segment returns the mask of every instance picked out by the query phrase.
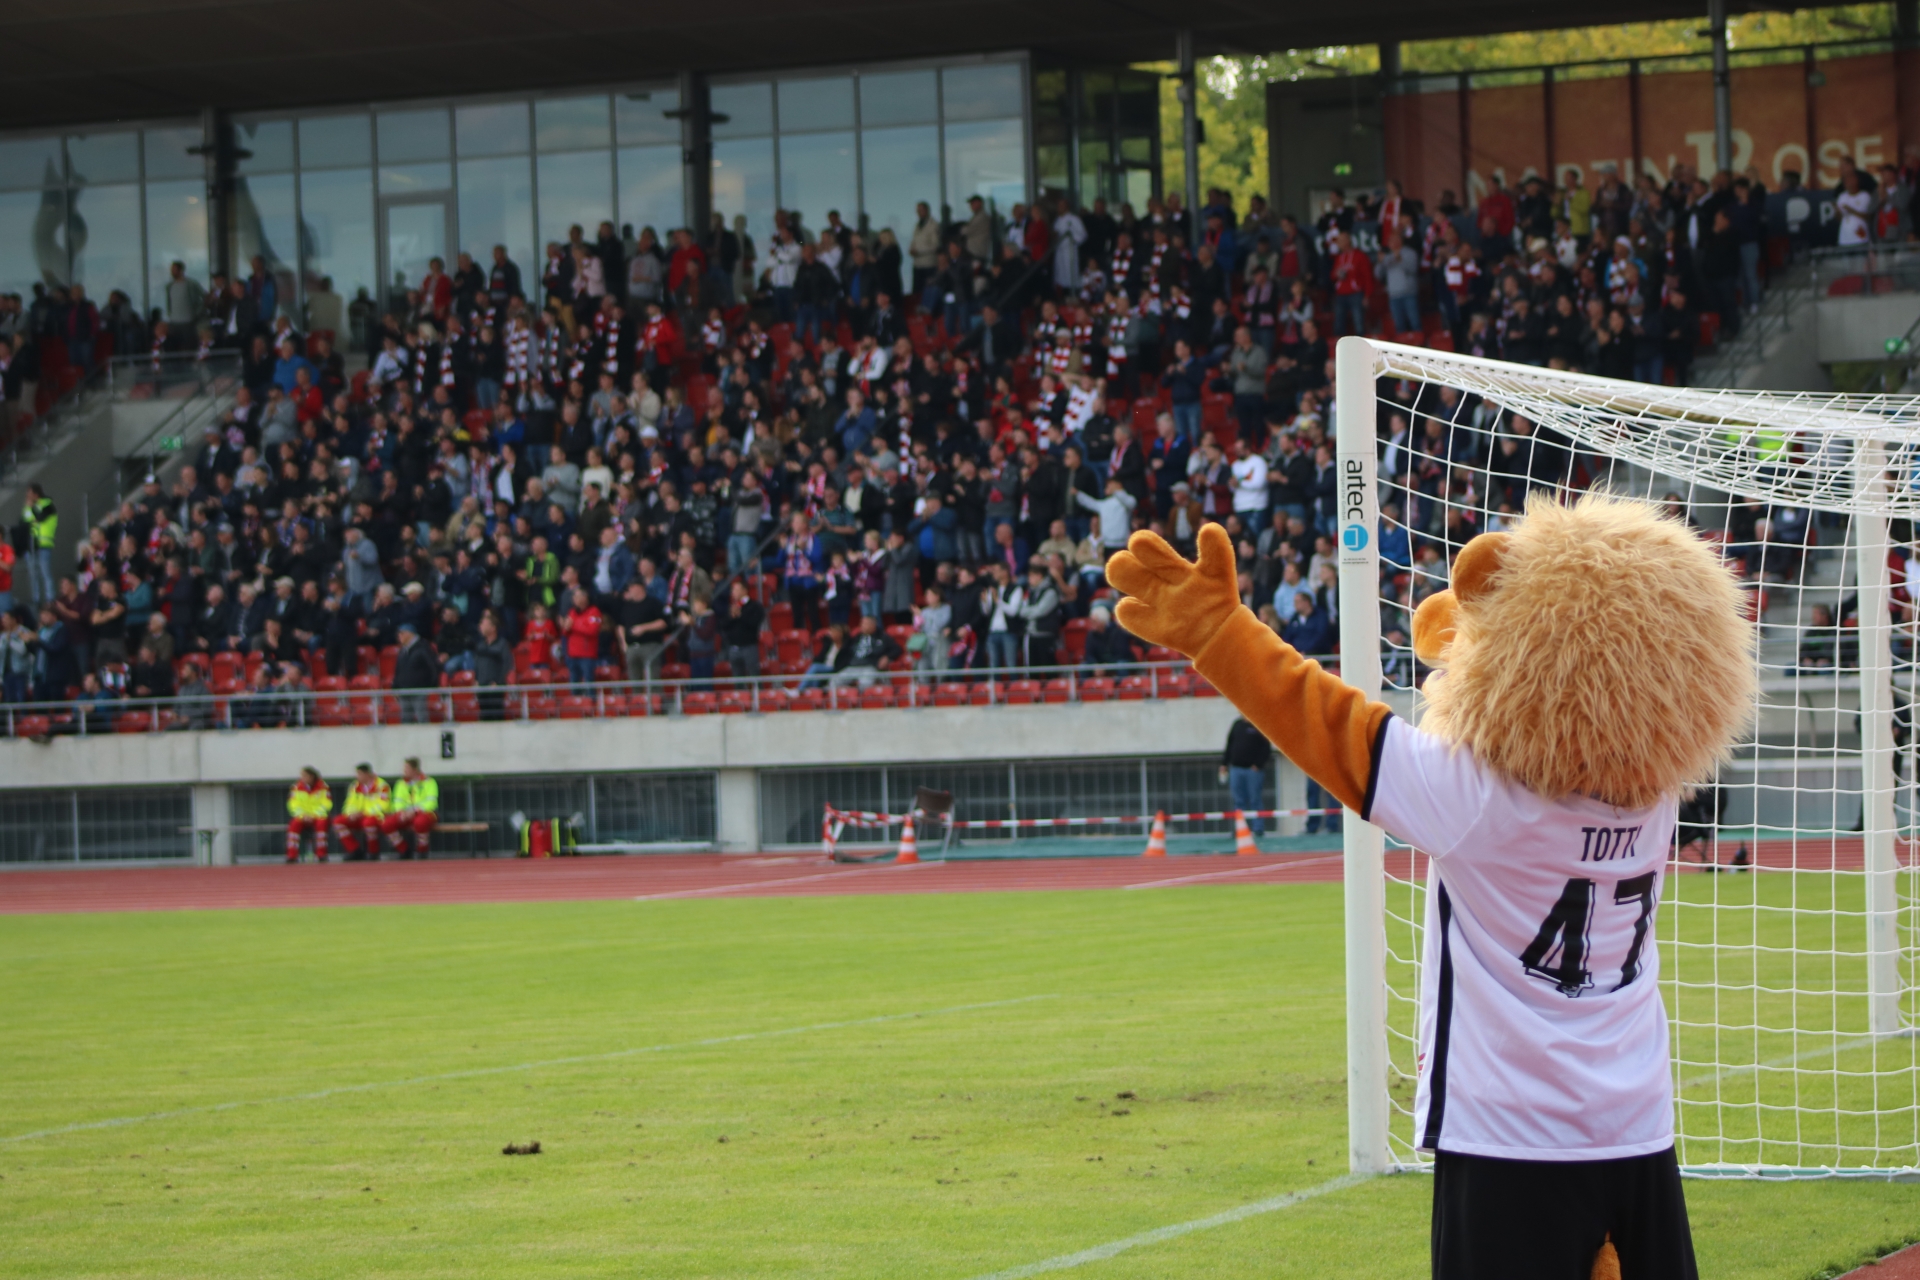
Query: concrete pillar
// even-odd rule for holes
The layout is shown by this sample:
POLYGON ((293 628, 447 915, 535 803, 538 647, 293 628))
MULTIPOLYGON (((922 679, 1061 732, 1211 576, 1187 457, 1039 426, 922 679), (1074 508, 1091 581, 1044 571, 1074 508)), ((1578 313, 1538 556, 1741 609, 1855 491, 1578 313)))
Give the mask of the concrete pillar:
POLYGON ((1726 0, 1710 0, 1709 23, 1712 52, 1712 65, 1716 168, 1720 171, 1731 170, 1733 153, 1730 88, 1730 74, 1726 0))
POLYGON ((717 771, 716 798, 716 845, 723 852, 751 852, 760 849, 761 837, 758 808, 759 800, 757 770, 743 768, 723 768, 717 771))
POLYGON ((1177 36, 1179 99, 1182 105, 1182 133, 1185 174, 1185 201, 1191 230, 1190 241, 1197 243, 1200 235, 1199 212, 1201 207, 1199 165, 1199 121, 1197 111, 1197 81, 1193 34, 1190 29, 1182 29, 1177 36))
POLYGON ((197 784, 191 787, 191 819, 193 828, 193 854, 195 862, 202 865, 231 866, 233 861, 231 789, 222 784, 197 784), (203 833, 212 832, 210 839, 203 833))

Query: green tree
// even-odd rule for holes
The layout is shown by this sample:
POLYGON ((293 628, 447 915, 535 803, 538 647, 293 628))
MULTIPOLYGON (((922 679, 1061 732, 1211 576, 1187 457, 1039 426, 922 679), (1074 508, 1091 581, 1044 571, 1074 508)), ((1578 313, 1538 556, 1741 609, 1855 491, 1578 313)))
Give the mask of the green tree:
MULTIPOLYGON (((1377 46, 1360 45, 1206 59, 1199 65, 1198 113, 1205 137, 1200 149, 1201 189, 1220 188, 1232 193, 1236 208, 1244 209, 1248 196, 1267 191, 1269 154, 1266 120, 1266 86, 1270 81, 1378 72, 1377 46)), ((1402 67, 1408 71, 1438 73, 1711 52, 1704 18, 1409 42, 1402 47, 1402 67)), ((1893 5, 1884 3, 1738 15, 1730 20, 1729 45, 1736 50, 1799 44, 1888 38, 1894 30, 1893 5)), ((1161 73, 1163 188, 1170 192, 1185 192, 1181 109, 1171 63, 1155 63, 1145 67, 1161 73)))

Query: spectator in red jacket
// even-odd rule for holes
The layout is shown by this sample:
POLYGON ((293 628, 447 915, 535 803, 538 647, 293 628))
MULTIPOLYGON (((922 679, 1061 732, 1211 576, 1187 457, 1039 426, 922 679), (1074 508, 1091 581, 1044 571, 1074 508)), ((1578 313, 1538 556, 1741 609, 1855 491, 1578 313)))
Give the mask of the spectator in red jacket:
POLYGON ((1371 261, 1366 253, 1354 247, 1351 236, 1342 230, 1335 235, 1336 250, 1331 268, 1334 297, 1333 318, 1335 336, 1345 333, 1364 334, 1366 330, 1365 317, 1367 301, 1375 287, 1371 261))
POLYGON ((421 283, 419 290, 422 300, 429 306, 436 318, 443 322, 450 312, 454 293, 452 279, 445 273, 443 259, 436 257, 430 260, 428 270, 421 283))
POLYGON ((585 588, 576 588, 572 597, 570 610, 562 619, 565 642, 566 663, 572 683, 580 690, 592 683, 600 649, 600 637, 605 625, 604 615, 593 605, 585 588))
POLYGON ((1490 188, 1477 207, 1478 217, 1483 224, 1490 220, 1495 234, 1506 240, 1511 240, 1516 220, 1515 204, 1509 192, 1505 189, 1502 177, 1496 172, 1490 178, 1490 188))

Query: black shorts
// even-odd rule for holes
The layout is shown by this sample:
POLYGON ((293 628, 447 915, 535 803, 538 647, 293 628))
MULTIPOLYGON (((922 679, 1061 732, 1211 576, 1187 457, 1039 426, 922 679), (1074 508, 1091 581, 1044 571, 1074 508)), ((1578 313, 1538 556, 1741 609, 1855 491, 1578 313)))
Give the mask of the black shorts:
POLYGON ((1433 1280, 1588 1280, 1596 1253, 1609 1235, 1619 1255, 1622 1275, 1633 1280, 1698 1280, 1677 1159, 1672 1148, 1659 1153, 1616 1160, 1571 1162, 1509 1160, 1441 1152, 1436 1155, 1431 1245, 1433 1280))

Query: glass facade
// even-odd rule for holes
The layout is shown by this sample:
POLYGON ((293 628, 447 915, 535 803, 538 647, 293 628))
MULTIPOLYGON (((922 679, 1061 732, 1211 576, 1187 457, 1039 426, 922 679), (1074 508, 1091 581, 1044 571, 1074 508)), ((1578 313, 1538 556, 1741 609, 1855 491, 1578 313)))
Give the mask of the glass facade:
POLYGON ((796 210, 809 230, 825 225, 828 210, 839 210, 844 221, 911 235, 917 202, 964 213, 967 198, 978 193, 1001 215, 1028 196, 1026 63, 1009 58, 918 68, 885 67, 839 73, 799 73, 767 79, 714 82, 709 93, 714 122, 713 208, 729 217, 743 211, 756 242, 771 234, 773 207, 796 210))
MULTIPOLYGON (((235 117, 237 162, 226 250, 242 276, 258 256, 275 278, 280 311, 306 326, 316 313, 339 316, 356 300, 384 303, 388 287, 417 281, 428 257, 470 252, 484 267, 495 244, 504 245, 530 287, 538 279, 545 241, 564 241, 575 224, 592 240, 601 221, 664 235, 687 218, 678 86, 642 85, 612 91, 235 117)), ((1028 195, 1027 62, 1017 56, 931 65, 799 71, 757 78, 715 78, 708 89, 713 112, 712 208, 731 221, 743 213, 757 242, 770 234, 776 205, 796 210, 810 230, 836 209, 846 222, 910 234, 918 201, 963 212, 968 196, 981 194, 1001 213, 1028 195)), ((211 263, 206 163, 199 123, 170 121, 66 135, 0 137, 0 292, 81 282, 101 304, 117 288, 147 313, 159 305, 172 262, 204 284, 211 263)))

